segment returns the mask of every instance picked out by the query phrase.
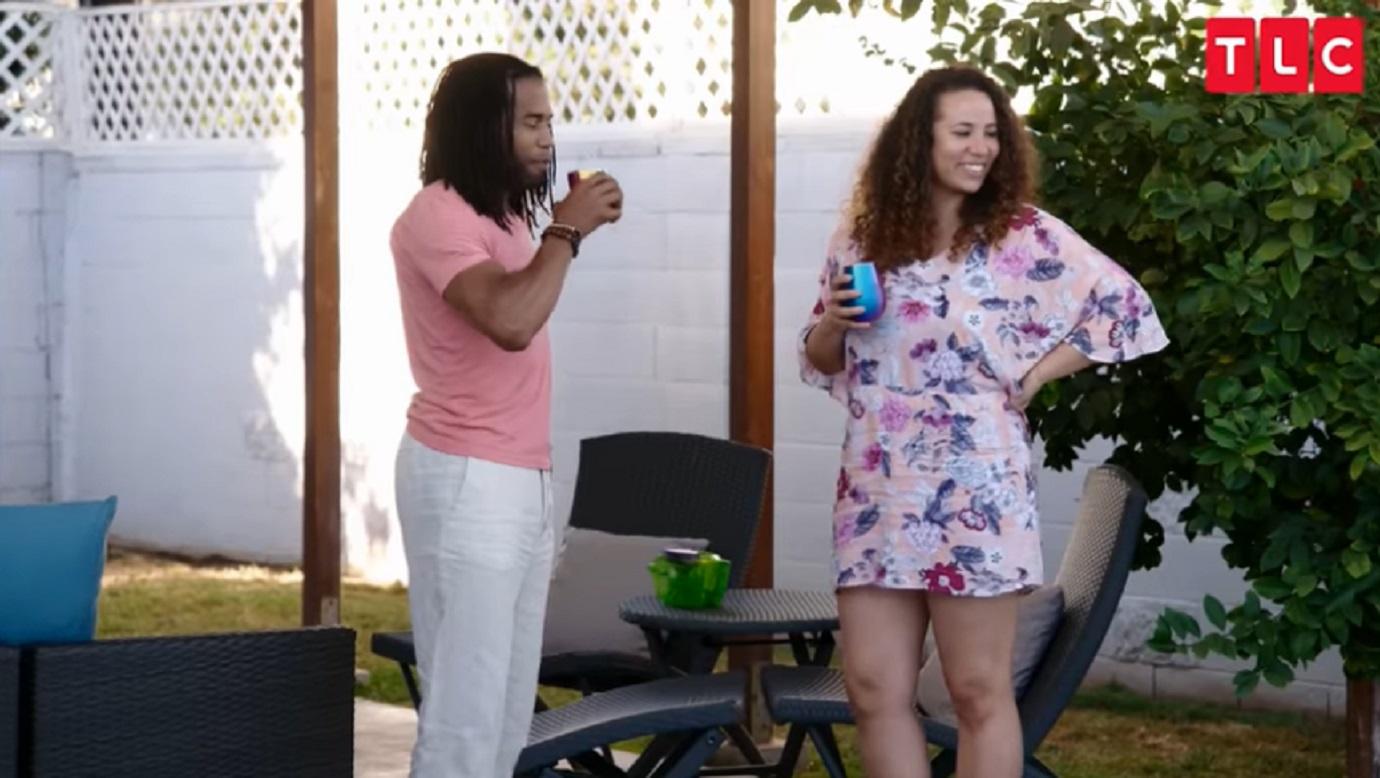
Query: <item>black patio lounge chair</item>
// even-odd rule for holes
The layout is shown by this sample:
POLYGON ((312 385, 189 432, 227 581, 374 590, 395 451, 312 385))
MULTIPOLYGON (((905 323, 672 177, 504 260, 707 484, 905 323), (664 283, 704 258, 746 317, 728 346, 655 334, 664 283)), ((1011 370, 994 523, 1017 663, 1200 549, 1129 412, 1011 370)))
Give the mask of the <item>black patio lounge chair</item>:
POLYGON ((560 775, 578 775, 683 778, 700 775, 704 765, 724 741, 724 730, 742 722, 747 678, 741 671, 713 675, 661 679, 588 695, 568 705, 536 714, 529 743, 519 758, 516 774, 525 778, 549 778, 560 775), (649 736, 653 738, 635 763, 625 772, 605 756, 593 753, 605 744, 649 736), (578 765, 571 770, 556 770, 563 759, 578 765))
MULTIPOLYGON (((1142 488, 1128 472, 1118 466, 1104 465, 1092 469, 1087 475, 1075 525, 1056 578, 1064 597, 1064 612, 1059 628, 1018 702, 1024 738, 1026 778, 1053 778, 1054 772, 1033 755, 1080 685, 1107 632, 1124 589, 1147 500, 1142 488)), ((791 776, 805 737, 809 736, 831 777, 840 778, 845 774, 832 738, 832 725, 853 723, 841 672, 827 668, 766 668, 762 680, 769 712, 777 723, 791 725, 778 776, 791 776)), ((955 728, 931 719, 922 719, 929 742, 943 749, 932 762, 933 776, 939 778, 953 774, 958 745, 955 728)))
POLYGON ((19 678, 20 656, 18 649, 0 647, 0 776, 7 777, 16 775, 19 738, 19 678))
MULTIPOLYGON (((612 434, 582 440, 569 526, 620 535, 707 539, 709 548, 732 562, 730 586, 739 586, 745 574, 765 494, 771 452, 718 438, 685 433, 644 431, 612 434)), ((644 653, 630 653, 625 650, 596 650, 560 653, 547 652, 541 661, 540 684, 571 689, 587 694, 663 677, 665 670, 644 653)), ((414 706, 420 703, 420 690, 412 673, 415 657, 411 632, 377 633, 371 639, 372 652, 400 663, 414 706)), ((696 672, 710 671, 717 653, 687 648, 677 656, 677 665, 696 672)), ((616 614, 621 602, 582 602, 574 605, 593 613, 616 614)), ((547 646, 561 636, 547 634, 547 646)), ((594 569, 588 575, 599 576, 605 571, 594 569)))

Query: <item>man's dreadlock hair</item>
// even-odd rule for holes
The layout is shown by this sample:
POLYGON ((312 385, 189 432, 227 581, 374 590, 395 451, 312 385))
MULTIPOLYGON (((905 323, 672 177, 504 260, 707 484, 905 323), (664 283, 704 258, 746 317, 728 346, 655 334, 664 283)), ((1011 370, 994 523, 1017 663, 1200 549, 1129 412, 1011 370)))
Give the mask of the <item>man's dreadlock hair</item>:
POLYGON ((513 149, 515 83, 522 78, 542 78, 541 70, 520 59, 503 53, 479 53, 451 62, 440 75, 428 104, 420 169, 423 186, 440 180, 456 192, 478 213, 492 219, 509 232, 509 219, 515 217, 534 231, 539 211, 551 212, 555 165, 553 158, 546 180, 534 187, 525 183, 513 149))

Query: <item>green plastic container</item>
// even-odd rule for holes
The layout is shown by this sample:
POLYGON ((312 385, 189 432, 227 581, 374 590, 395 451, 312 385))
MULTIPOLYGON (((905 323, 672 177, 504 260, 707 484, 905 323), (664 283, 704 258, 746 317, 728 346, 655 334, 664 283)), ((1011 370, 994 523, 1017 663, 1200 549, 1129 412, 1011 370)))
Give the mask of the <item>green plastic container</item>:
POLYGON ((699 553, 693 561, 678 561, 663 554, 647 565, 653 581, 655 595, 659 601, 670 607, 686 609, 698 609, 717 608, 721 603, 728 585, 731 563, 716 554, 707 551, 699 553))

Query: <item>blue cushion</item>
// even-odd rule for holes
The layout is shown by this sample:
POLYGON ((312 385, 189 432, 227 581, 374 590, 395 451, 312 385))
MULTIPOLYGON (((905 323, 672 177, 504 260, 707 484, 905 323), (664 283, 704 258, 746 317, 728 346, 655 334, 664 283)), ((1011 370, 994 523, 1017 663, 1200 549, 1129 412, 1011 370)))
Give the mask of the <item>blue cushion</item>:
POLYGON ((94 638, 96 607, 104 568, 107 532, 115 512, 116 499, 112 497, 102 501, 0 507, 0 596, 0 644, 21 645, 86 642, 94 638))

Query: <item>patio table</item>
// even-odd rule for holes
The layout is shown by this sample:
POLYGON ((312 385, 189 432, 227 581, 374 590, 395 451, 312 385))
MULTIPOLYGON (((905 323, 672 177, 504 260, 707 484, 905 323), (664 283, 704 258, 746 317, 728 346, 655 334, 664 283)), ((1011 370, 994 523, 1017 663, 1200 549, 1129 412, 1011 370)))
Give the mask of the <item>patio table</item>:
POLYGON ((691 610, 668 607, 649 594, 626 600, 620 607, 621 619, 644 629, 653 658, 682 673, 690 670, 670 659, 675 644, 685 640, 699 640, 703 645, 720 648, 732 645, 780 643, 776 636, 785 635, 797 664, 803 666, 821 666, 829 664, 834 648, 833 631, 838 629, 837 602, 832 592, 773 589, 730 589, 725 595, 719 608, 691 610))

